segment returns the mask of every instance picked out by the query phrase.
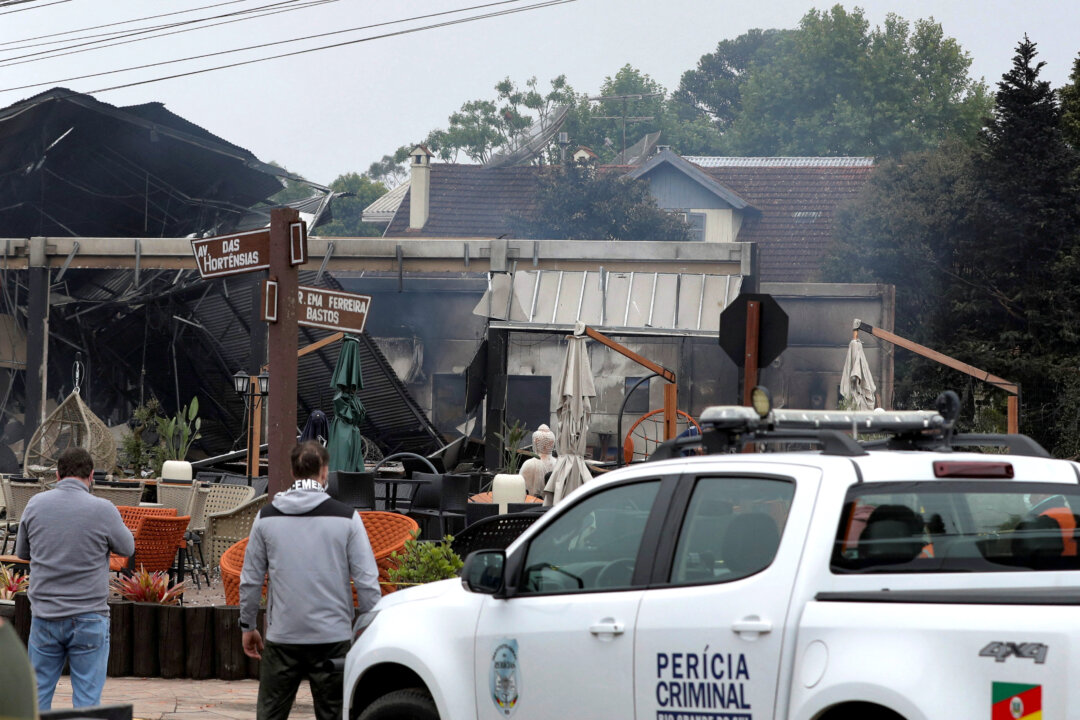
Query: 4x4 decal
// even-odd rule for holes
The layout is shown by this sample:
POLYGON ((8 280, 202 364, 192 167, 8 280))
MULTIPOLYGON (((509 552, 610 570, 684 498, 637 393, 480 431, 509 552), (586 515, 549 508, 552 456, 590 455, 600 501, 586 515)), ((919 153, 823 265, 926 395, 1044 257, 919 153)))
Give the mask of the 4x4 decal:
POLYGON ((1032 659, 1038 664, 1045 663, 1048 650, 1048 646, 1041 643, 1017 643, 996 641, 990 643, 980 650, 979 657, 994 657, 996 662, 1003 662, 1010 656, 1015 656, 1019 658, 1032 659))

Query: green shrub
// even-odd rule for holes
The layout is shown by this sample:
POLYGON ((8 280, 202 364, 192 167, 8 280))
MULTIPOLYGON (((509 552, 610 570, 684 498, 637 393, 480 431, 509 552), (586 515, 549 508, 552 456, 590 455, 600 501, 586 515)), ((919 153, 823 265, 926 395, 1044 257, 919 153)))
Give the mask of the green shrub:
POLYGON ((463 560, 449 547, 453 537, 447 536, 441 541, 419 541, 419 530, 412 531, 412 538, 406 542, 403 553, 393 553, 391 558, 398 562, 398 567, 389 569, 388 573, 390 580, 399 585, 416 585, 456 577, 463 566, 463 560))

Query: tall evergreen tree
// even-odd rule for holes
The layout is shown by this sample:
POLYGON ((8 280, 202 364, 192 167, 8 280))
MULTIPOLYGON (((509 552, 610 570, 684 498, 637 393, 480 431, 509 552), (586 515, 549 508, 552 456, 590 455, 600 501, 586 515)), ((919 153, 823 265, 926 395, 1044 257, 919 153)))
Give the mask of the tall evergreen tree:
POLYGON ((1059 91, 1062 111, 1062 128, 1066 141, 1070 143, 1074 149, 1080 150, 1080 54, 1074 61, 1069 83, 1059 91))
POLYGON ((1036 44, 1026 37, 1018 45, 1012 66, 998 84, 993 113, 981 137, 975 167, 981 188, 975 230, 958 248, 958 282, 952 285, 942 309, 956 325, 955 348, 964 359, 1022 385, 1026 429, 1059 450, 1070 441, 1062 428, 1062 404, 1080 406, 1080 385, 1074 369, 1080 356, 1080 336, 1072 321, 1072 313, 1080 310, 1078 238, 1080 234, 1076 153, 1065 141, 1061 129, 1061 109, 1049 83, 1039 77, 1045 63, 1036 61, 1036 44))

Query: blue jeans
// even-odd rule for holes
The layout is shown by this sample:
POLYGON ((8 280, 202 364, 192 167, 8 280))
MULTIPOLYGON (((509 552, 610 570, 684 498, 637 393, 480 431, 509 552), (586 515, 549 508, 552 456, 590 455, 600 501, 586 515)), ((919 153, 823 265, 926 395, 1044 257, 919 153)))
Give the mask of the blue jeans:
POLYGON ((38 689, 38 706, 41 711, 50 709, 55 688, 66 660, 69 664, 74 708, 99 705, 105 680, 109 653, 110 621, 108 614, 88 613, 62 619, 48 619, 33 617, 30 631, 28 653, 35 671, 38 689))

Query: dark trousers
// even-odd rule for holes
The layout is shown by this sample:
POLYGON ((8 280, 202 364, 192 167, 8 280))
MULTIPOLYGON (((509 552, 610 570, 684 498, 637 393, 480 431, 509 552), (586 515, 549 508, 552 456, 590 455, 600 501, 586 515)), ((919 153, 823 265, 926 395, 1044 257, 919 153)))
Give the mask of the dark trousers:
POLYGON ((301 680, 307 678, 310 685, 317 720, 340 720, 343 706, 343 676, 341 672, 328 672, 319 668, 320 664, 327 660, 344 657, 350 648, 350 641, 336 643, 314 644, 286 644, 267 642, 261 653, 260 672, 260 682, 257 705, 257 720, 287 720, 301 680))

